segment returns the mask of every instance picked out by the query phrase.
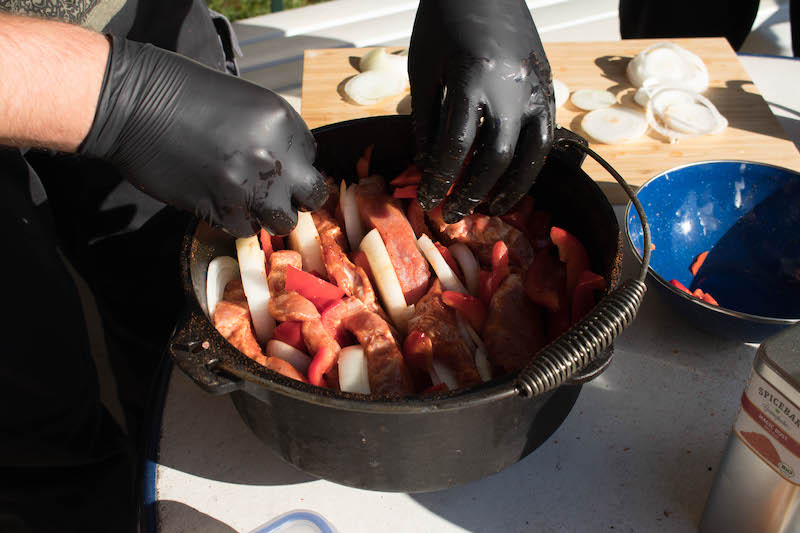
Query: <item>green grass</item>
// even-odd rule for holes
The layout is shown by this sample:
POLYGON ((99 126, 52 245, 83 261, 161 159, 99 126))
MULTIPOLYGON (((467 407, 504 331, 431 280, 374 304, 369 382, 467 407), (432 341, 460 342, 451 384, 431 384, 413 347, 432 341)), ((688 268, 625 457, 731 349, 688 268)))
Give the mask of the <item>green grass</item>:
MULTIPOLYGON (((208 6, 215 11, 221 13, 227 17, 232 21, 257 16, 271 12, 271 0, 207 0, 208 6)), ((284 9, 290 9, 323 2, 328 0, 283 0, 284 9)))

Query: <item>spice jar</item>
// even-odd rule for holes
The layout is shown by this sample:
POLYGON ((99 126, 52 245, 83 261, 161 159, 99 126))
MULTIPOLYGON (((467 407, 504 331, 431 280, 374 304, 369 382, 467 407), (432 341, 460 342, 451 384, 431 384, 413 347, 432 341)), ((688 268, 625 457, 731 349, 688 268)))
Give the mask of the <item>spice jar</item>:
POLYGON ((701 533, 752 533, 796 533, 800 531, 800 323, 766 340, 758 349, 751 374, 741 398, 741 404, 709 497, 700 526, 701 533))

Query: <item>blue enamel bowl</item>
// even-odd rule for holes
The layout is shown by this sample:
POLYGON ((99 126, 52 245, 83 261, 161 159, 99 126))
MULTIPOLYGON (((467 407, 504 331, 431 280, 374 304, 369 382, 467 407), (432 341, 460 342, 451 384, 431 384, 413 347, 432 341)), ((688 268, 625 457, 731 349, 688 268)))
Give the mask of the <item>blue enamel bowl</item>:
MULTIPOLYGON (((744 161, 707 161, 680 166, 659 174, 639 188, 637 195, 649 220, 654 248, 651 254, 649 277, 677 311, 698 327, 716 335, 745 342, 759 342, 786 327, 800 321, 800 173, 776 166, 744 161), (715 306, 688 295, 669 283, 673 278, 692 291, 698 288, 712 296, 720 305, 715 306), (689 269, 697 256, 706 251, 710 252, 695 276, 689 269)), ((629 202, 626 214, 626 236, 635 256, 641 263, 643 237, 638 215, 629 202)))

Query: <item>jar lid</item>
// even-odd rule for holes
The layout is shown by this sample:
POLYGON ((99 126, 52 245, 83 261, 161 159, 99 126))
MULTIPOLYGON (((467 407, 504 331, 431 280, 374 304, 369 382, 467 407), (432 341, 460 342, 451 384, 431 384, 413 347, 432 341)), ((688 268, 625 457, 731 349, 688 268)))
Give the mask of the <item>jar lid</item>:
POLYGON ((779 376, 784 384, 772 383, 791 400, 800 405, 800 323, 785 329, 764 341, 759 348, 756 360, 756 370, 760 372, 765 364, 779 376))

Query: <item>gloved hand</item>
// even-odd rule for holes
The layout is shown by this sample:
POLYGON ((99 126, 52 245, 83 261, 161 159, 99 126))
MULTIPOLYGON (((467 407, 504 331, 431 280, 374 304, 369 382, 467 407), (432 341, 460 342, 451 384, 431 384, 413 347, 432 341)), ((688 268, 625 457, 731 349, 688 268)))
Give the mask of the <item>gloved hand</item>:
POLYGON ((297 205, 310 210, 319 208, 327 198, 328 188, 323 178, 313 167, 316 144, 303 120, 284 99, 270 91, 238 78, 216 71, 184 57, 152 46, 111 37, 111 53, 94 122, 79 151, 84 155, 108 160, 132 183, 150 196, 190 212, 237 237, 251 236, 262 226, 273 234, 286 235, 297 222, 297 205))
POLYGON ((418 197, 425 210, 431 210, 443 200, 443 217, 446 222, 453 223, 470 213, 477 204, 489 198, 489 214, 502 214, 511 208, 529 189, 541 169, 552 146, 555 110, 551 72, 529 10, 523 0, 422 0, 417 11, 409 53, 409 74, 411 86, 412 112, 419 165, 422 171, 422 179, 418 187, 418 197), (471 152, 471 159, 452 193, 445 198, 450 187, 459 177, 463 164, 471 152))

